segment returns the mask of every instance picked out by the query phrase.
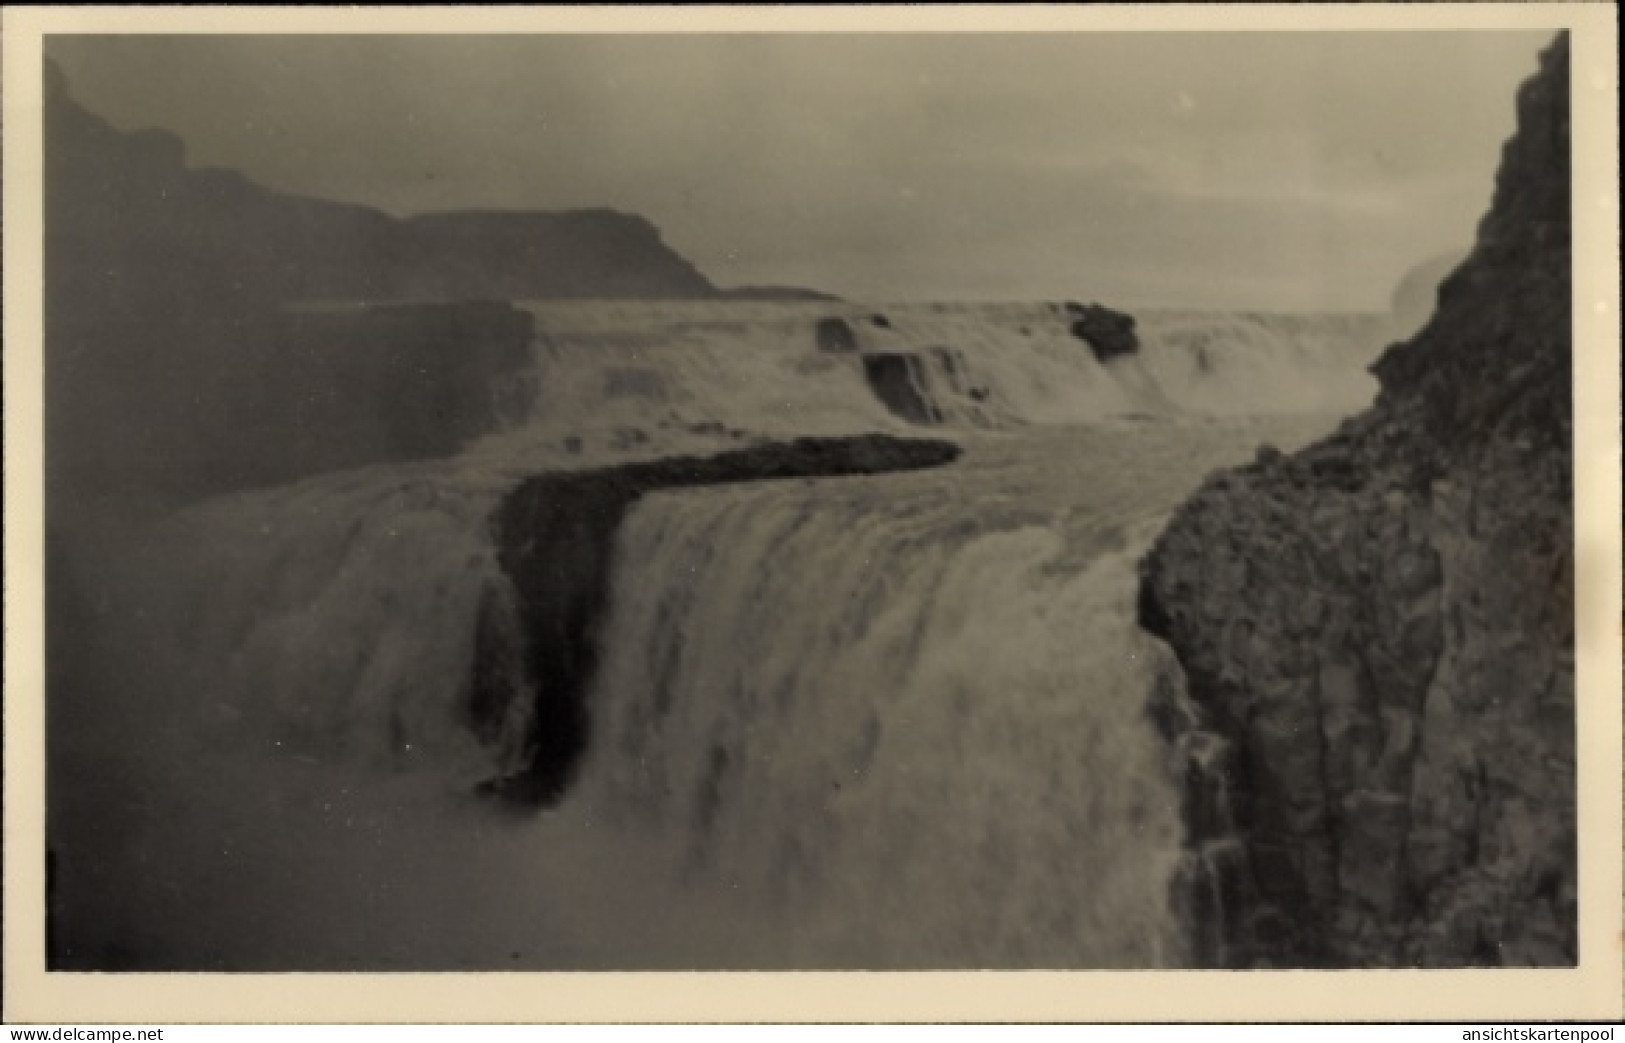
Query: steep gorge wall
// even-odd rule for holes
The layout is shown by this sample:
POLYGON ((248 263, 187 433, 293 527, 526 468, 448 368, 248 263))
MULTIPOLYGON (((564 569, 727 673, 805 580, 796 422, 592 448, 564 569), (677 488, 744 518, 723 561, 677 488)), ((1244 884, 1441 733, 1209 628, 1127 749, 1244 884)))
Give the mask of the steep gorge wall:
POLYGON ((1191 756, 1186 814, 1192 856, 1183 899, 1208 963, 1233 966, 1572 965, 1577 945, 1568 54, 1566 35, 1544 53, 1539 73, 1518 92, 1518 131, 1504 150, 1493 203, 1470 256, 1441 286, 1435 316, 1411 341, 1391 347, 1372 369, 1382 385, 1378 403, 1322 443, 1289 457, 1265 448, 1252 466, 1213 476, 1177 514, 1142 566, 1141 624, 1172 644, 1187 674, 1188 704, 1166 699, 1156 713, 1169 738, 1191 756))

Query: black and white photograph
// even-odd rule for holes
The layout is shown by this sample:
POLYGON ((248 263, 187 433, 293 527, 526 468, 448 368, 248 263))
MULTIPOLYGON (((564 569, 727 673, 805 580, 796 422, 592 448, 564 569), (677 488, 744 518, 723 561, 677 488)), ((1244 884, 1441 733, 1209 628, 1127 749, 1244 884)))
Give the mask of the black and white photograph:
MULTIPOLYGON (((1581 707, 1577 679, 1576 426, 1572 34, 1561 18, 1526 28, 957 30, 724 28, 568 31, 47 31, 38 36, 42 793, 38 914, 46 975, 392 972, 1576 970, 1582 963, 1581 707)), ((1599 696, 1618 726, 1617 661, 1599 696)))

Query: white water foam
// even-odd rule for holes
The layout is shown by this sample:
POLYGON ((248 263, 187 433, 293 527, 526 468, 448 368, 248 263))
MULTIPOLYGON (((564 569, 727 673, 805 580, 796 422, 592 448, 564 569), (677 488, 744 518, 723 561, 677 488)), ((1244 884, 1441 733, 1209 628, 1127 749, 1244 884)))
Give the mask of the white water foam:
POLYGON ((471 782, 517 763, 525 722, 516 718, 493 749, 474 742, 463 718, 481 606, 514 620, 511 588, 497 566, 486 520, 503 492, 526 473, 722 447, 785 433, 916 430, 880 408, 848 359, 818 353, 811 330, 823 306, 751 306, 768 317, 718 327, 716 311, 589 305, 545 328, 542 404, 532 418, 452 461, 371 468, 208 502, 160 525, 143 560, 75 561, 80 570, 125 571, 97 618, 111 640, 84 691, 69 692, 53 801, 67 940, 94 963, 203 968, 462 967, 1161 966, 1180 960, 1165 889, 1179 850, 1174 788, 1142 704, 1165 662, 1133 624, 1133 561, 1152 526, 1212 467, 1243 459, 1260 440, 1289 445, 1332 423, 1129 417, 1145 403, 1044 310, 887 309, 889 326, 861 330, 861 351, 962 333, 963 374, 996 390, 981 405, 1013 426, 986 434, 949 426, 971 452, 943 472, 652 494, 624 522, 593 704, 594 736, 577 786, 554 811, 517 818, 472 797, 471 782), (1097 400, 1135 405, 1088 427, 1044 428, 1039 421, 1088 414, 1097 400))
POLYGON ((1103 363, 1070 330, 1073 317, 1060 305, 857 305, 688 302, 573 302, 530 305, 538 326, 534 406, 527 420, 493 442, 499 455, 556 454, 569 443, 574 456, 613 455, 704 440, 733 445, 756 438, 919 429, 889 412, 867 384, 863 359, 900 354, 916 360, 910 383, 950 431, 1093 423, 1151 414, 1244 415, 1347 413, 1368 405, 1376 386, 1365 370, 1382 345, 1383 321, 1375 317, 1149 313, 1140 318, 1141 353, 1103 363), (846 322, 855 349, 846 353, 818 350, 816 324, 831 318, 846 322))

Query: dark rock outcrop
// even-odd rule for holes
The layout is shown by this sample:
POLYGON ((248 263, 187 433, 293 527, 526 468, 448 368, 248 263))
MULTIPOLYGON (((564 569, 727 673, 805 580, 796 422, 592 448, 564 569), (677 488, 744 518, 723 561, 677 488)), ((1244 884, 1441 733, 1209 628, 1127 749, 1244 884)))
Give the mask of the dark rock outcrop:
POLYGON ((1090 346, 1097 360, 1103 363, 1115 358, 1135 354, 1140 350, 1134 317, 1094 304, 1084 305, 1074 302, 1067 302, 1064 307, 1071 320, 1070 331, 1072 335, 1090 346))
POLYGON ((869 352, 862 356, 865 379, 878 400, 895 415, 912 423, 923 425, 941 424, 943 417, 927 391, 929 384, 925 361, 920 355, 910 352, 869 352))
POLYGON ((789 301, 838 302, 842 299, 836 295, 808 288, 776 285, 748 285, 720 290, 718 295, 731 300, 756 301, 789 301))
POLYGON ((953 443, 871 435, 842 438, 806 438, 701 457, 670 458, 589 471, 543 475, 524 482, 505 499, 492 519, 501 564, 517 592, 521 638, 505 632, 495 611, 480 614, 467 720, 475 733, 489 739, 499 733, 515 699, 528 690, 533 700, 525 771, 486 783, 484 790, 530 807, 550 803, 563 793, 588 742, 589 714, 586 697, 598 661, 597 632, 607 606, 615 534, 628 508, 644 494, 666 489, 793 478, 855 476, 939 466, 955 460, 961 451, 953 443), (511 643, 521 642, 522 674, 529 684, 516 685, 506 664, 515 657, 511 643))
POLYGON ((1192 858, 1181 896, 1202 956, 1218 965, 1369 966, 1571 965, 1577 952, 1568 53, 1561 36, 1518 96, 1518 131, 1504 151, 1493 202, 1469 259, 1442 285, 1437 313, 1416 338, 1390 348, 1373 368, 1382 386, 1377 404, 1329 439, 1294 456, 1263 452, 1252 466, 1213 476, 1179 512, 1142 566, 1141 623, 1173 645, 1187 676, 1189 702, 1164 696, 1154 716, 1189 759, 1186 821, 1192 858))

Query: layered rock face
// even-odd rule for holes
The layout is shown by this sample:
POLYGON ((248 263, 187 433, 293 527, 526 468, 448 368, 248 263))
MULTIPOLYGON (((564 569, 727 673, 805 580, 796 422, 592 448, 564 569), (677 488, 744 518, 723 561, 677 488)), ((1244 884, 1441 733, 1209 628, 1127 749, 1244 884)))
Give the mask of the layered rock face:
POLYGON ((1219 966, 1363 966, 1571 965, 1577 954, 1568 48, 1560 36, 1518 95, 1518 131, 1504 151, 1492 205, 1469 258, 1441 287, 1435 316, 1414 339, 1391 348, 1373 368, 1382 388, 1377 404, 1322 443, 1289 457, 1265 448, 1252 466, 1213 476, 1179 512, 1142 566, 1141 623, 1173 645, 1186 673, 1189 699, 1165 698, 1155 715, 1189 762, 1186 817, 1192 856, 1182 896, 1204 959, 1219 966))

